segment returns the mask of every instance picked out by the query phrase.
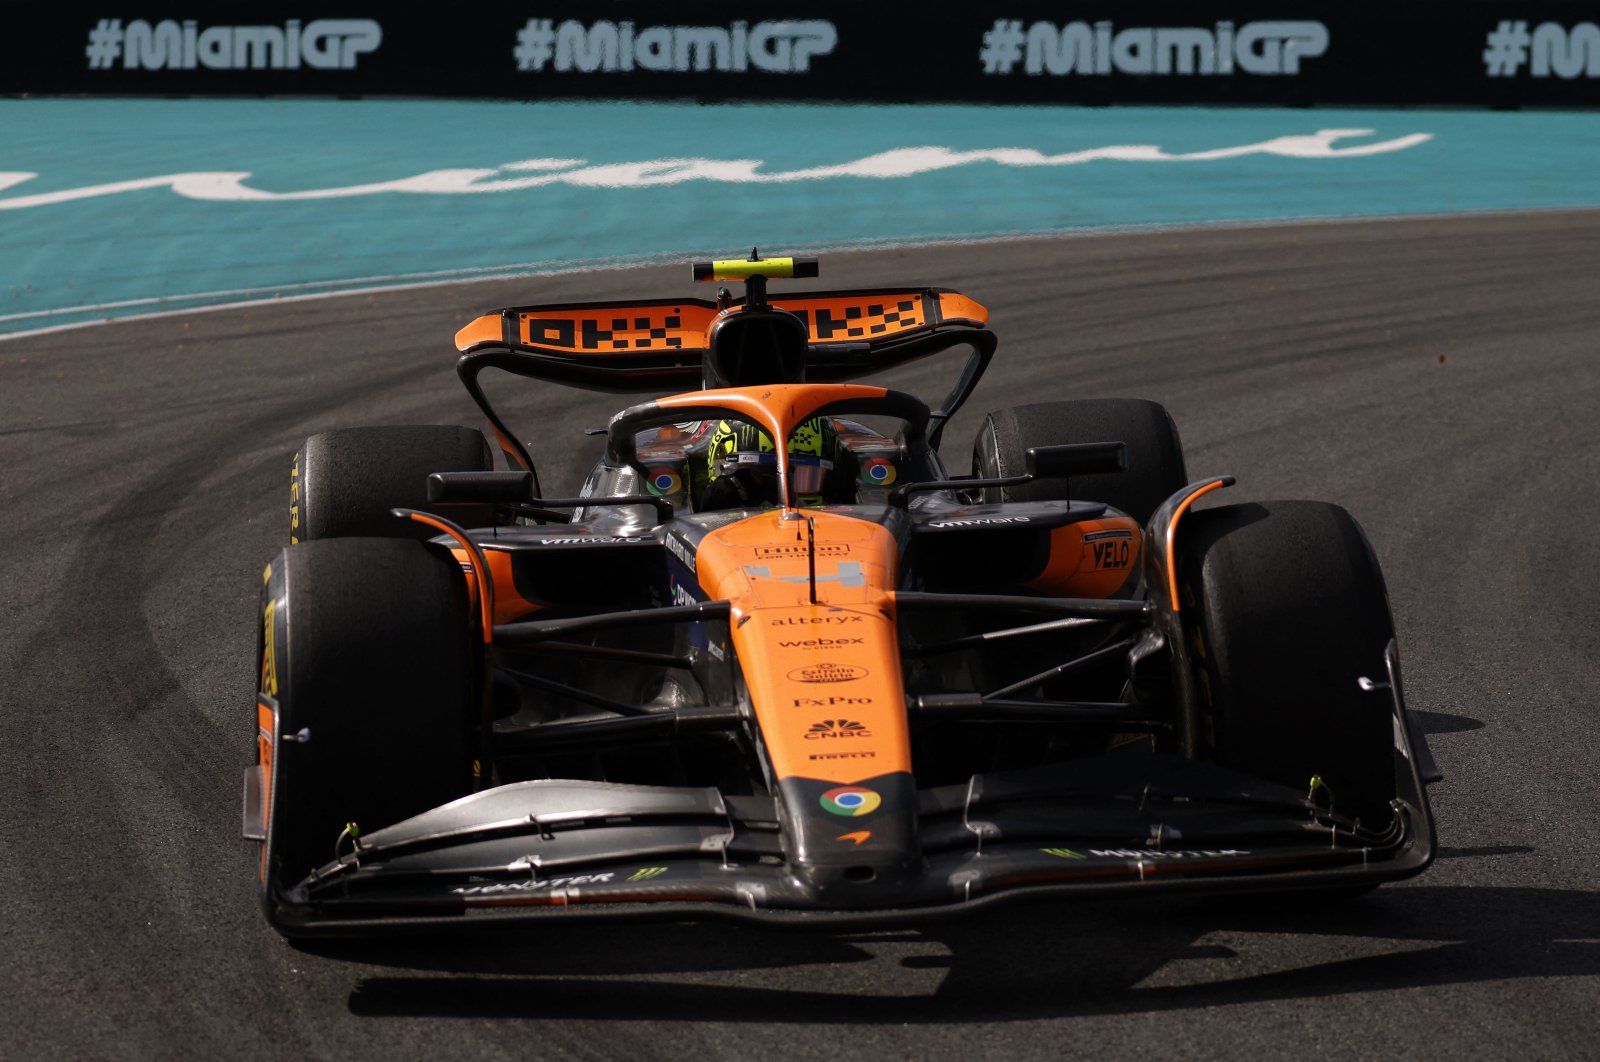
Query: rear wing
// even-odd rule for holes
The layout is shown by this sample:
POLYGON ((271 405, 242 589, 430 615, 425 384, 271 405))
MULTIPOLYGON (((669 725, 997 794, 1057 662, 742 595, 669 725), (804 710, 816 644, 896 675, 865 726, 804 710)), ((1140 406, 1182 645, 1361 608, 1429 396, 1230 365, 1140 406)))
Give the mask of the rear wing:
MULTIPOLYGON (((585 389, 614 393, 664 395, 701 389, 710 328, 722 314, 739 312, 746 300, 664 299, 515 307, 478 317, 457 333, 458 373, 513 466, 533 470, 531 457, 490 406, 476 377, 487 368, 585 389)), ((843 383, 966 344, 972 351, 948 397, 930 415, 928 443, 936 448, 943 425, 970 395, 994 354, 998 339, 987 329, 988 309, 962 293, 940 288, 887 288, 798 294, 772 298, 764 304, 799 316, 809 332, 804 378, 813 383, 843 383)))
MULTIPOLYGON (((479 317, 456 333, 456 347, 466 356, 495 350, 523 356, 499 361, 498 367, 523 375, 584 388, 619 393, 661 393, 699 388, 709 327, 720 313, 717 303, 701 298, 515 307, 479 317)), ((986 330, 988 310, 965 295, 946 289, 888 289, 814 293, 772 298, 768 305, 798 315, 811 333, 806 378, 815 382, 842 382, 945 349, 986 330), (942 333, 951 335, 950 341, 935 344, 911 342, 942 333)), ((736 311, 744 300, 729 304, 736 311)))

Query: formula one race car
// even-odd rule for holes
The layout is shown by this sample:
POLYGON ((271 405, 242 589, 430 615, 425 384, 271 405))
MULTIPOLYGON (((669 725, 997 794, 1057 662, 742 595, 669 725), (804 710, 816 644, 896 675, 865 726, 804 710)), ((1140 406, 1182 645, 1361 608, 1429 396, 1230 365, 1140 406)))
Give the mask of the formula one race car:
POLYGON ((816 261, 753 257, 695 265, 696 279, 746 286, 743 298, 516 307, 475 319, 457 334, 459 376, 482 410, 508 470, 495 471, 485 435, 453 426, 352 428, 311 437, 293 461, 291 544, 267 566, 262 594, 257 763, 246 771, 245 835, 261 843, 259 878, 268 920, 291 937, 490 923, 509 918, 660 917, 862 926, 924 921, 1010 899, 1130 892, 1304 890, 1309 901, 1421 872, 1435 851, 1425 786, 1438 772, 1405 704, 1385 585, 1365 535, 1344 509, 1310 501, 1192 507, 1232 478, 1187 479, 1178 434, 1162 406, 1142 400, 1065 401, 998 410, 982 422, 969 475, 951 476, 937 452, 943 427, 973 390, 997 346, 983 306, 955 291, 912 287, 768 296, 769 279, 817 276, 816 261), (617 412, 579 498, 543 497, 531 454, 484 395, 485 370, 599 390, 664 395, 617 412), (963 367, 937 409, 907 392, 842 382, 952 352, 963 367))

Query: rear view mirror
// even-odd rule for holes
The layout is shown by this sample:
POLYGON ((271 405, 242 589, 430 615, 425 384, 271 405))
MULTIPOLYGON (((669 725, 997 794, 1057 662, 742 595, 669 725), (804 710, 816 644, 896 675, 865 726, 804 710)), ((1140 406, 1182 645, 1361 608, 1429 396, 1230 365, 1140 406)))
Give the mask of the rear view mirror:
POLYGON ((1088 474, 1119 473, 1127 470, 1127 448, 1125 443, 1117 441, 1032 447, 1024 453, 1024 475, 992 478, 968 478, 903 484, 889 495, 889 504, 904 507, 913 493, 931 490, 970 491, 981 488, 1018 486, 1037 478, 1064 478, 1088 474))
POLYGON ((1033 447, 1025 452, 1025 468, 1028 476, 1055 478, 1091 474, 1124 472, 1127 468, 1127 448, 1125 443, 1118 441, 1033 447))
POLYGON ((440 504, 464 504, 473 503, 506 504, 526 503, 532 501, 532 474, 526 471, 482 471, 478 472, 454 472, 429 474, 427 481, 427 497, 430 502, 440 504))

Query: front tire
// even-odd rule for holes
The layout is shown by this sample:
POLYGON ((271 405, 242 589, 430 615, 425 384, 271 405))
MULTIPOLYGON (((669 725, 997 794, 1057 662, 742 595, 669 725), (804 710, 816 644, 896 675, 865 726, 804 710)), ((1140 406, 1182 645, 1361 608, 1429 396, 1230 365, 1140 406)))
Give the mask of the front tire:
POLYGON ((1324 502, 1289 501, 1226 506, 1193 513, 1180 526, 1179 570, 1185 627, 1200 688, 1203 738, 1209 737, 1211 756, 1225 766, 1306 792, 1314 776, 1323 779, 1335 810, 1376 831, 1388 825, 1396 792, 1392 700, 1385 690, 1360 690, 1358 678, 1385 679, 1385 651, 1394 634, 1383 578, 1363 531, 1346 510, 1324 502))
POLYGON ((271 757, 263 875, 269 918, 276 894, 335 857, 335 844, 348 822, 368 833, 464 795, 471 789, 474 649, 470 638, 467 594, 462 570, 448 552, 428 544, 403 540, 347 538, 307 543, 283 550, 270 566, 263 592, 264 645, 261 692, 276 701, 276 717, 262 720, 270 727, 271 757))

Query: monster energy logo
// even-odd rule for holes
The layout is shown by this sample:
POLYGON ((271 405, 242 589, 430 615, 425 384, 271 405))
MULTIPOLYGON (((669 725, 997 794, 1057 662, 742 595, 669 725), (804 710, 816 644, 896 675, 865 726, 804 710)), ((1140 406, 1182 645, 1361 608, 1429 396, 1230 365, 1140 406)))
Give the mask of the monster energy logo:
POLYGON ((1086 859, 1086 856, 1073 850, 1066 848, 1045 848, 1040 850, 1041 852, 1061 859, 1078 860, 1086 859))
POLYGON ((629 882, 637 882, 651 880, 667 873, 668 867, 656 866, 639 869, 625 880, 629 882))

